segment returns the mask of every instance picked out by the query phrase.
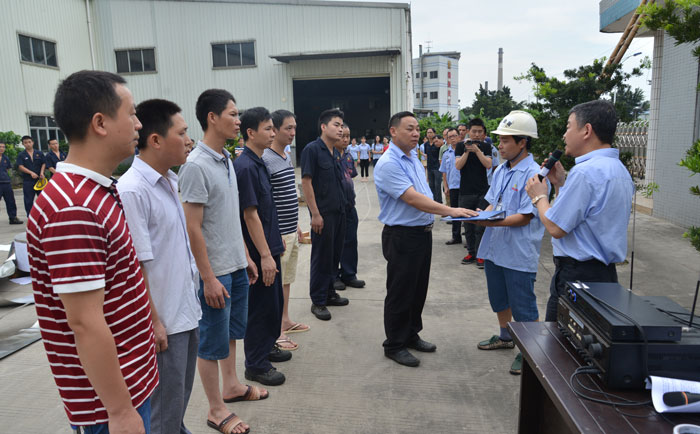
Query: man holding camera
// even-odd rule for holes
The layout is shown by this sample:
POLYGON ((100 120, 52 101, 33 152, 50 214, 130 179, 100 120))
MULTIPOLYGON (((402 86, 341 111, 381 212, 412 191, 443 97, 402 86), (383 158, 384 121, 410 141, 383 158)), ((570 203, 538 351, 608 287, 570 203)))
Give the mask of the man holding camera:
MULTIPOLYGON (((487 172, 492 166, 492 155, 491 146, 484 142, 485 134, 485 126, 483 120, 475 118, 468 123, 468 130, 469 138, 462 142, 458 143, 455 149, 455 166, 460 172, 459 207, 474 210, 478 208, 483 209, 489 204, 484 202, 484 197, 489 188, 487 177, 487 172)), ((476 255, 484 230, 483 226, 477 226, 465 222, 466 246, 468 253, 462 260, 463 265, 476 262, 479 268, 484 268, 484 259, 477 259, 476 255)))

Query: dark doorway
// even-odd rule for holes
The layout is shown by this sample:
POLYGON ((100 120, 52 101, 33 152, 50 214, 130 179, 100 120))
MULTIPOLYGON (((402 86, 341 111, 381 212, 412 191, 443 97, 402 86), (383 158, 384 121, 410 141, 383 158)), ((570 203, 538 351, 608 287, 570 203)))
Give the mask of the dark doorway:
POLYGON ((366 135, 368 144, 372 142, 375 135, 388 135, 388 123, 390 116, 390 108, 389 77, 330 79, 308 80, 293 80, 294 110, 297 120, 296 148, 297 164, 299 164, 304 146, 318 137, 320 133, 318 129, 318 118, 321 112, 330 108, 339 108, 345 113, 345 122, 351 126, 351 137, 357 138, 359 143, 360 136, 366 135))

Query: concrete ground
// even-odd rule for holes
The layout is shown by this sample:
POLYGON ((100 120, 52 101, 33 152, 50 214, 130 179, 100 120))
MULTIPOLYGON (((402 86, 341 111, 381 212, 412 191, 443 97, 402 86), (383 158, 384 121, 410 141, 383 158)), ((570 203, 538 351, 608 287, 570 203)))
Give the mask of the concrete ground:
MULTIPOLYGON (((259 402, 230 404, 230 408, 249 423, 254 433, 512 433, 516 431, 520 378, 507 373, 516 350, 486 352, 476 349, 476 343, 498 332, 497 321, 488 304, 484 274, 474 265, 461 265, 460 261, 467 251, 459 245, 445 246, 450 236, 450 227, 441 221, 435 224, 430 290, 424 312, 424 338, 438 345, 436 354, 418 354, 422 365, 418 368, 403 367, 385 358, 380 344, 384 338, 382 316, 385 289, 385 261, 381 252, 377 196, 371 177, 369 182, 355 181, 359 219, 359 278, 368 281, 365 288, 347 290, 342 294, 350 299, 350 306, 330 308, 334 318, 329 322, 318 321, 311 315, 308 288, 310 245, 301 245, 296 284, 292 285, 291 313, 293 319, 311 325, 310 332, 291 335, 300 344, 291 361, 276 365, 288 378, 283 386, 271 388, 269 399, 259 402)), ((0 431, 10 433, 71 432, 45 357, 43 346, 38 342, 0 361, 0 431)), ((644 295, 665 295, 690 308, 700 265, 700 256, 682 236, 682 228, 647 215, 637 214, 636 231, 634 291, 644 295)), ((207 405, 200 381, 196 379, 185 423, 194 434, 214 432, 205 425, 207 405)), ((33 306, 14 310, 0 307, 0 338, 19 328, 30 326, 36 318, 33 306)), ((547 236, 543 241, 536 291, 542 316, 553 269, 550 240, 547 236)), ((3 202, 0 206, 0 243, 9 243, 20 226, 8 226, 3 202)), ((0 298, 31 293, 29 285, 13 289, 11 285, 0 286, 0 298)), ((621 284, 629 285, 629 264, 618 267, 621 284)), ((309 216, 303 207, 300 213, 302 227, 309 229, 309 216)), ((238 368, 241 379, 243 362, 239 356, 238 368)))

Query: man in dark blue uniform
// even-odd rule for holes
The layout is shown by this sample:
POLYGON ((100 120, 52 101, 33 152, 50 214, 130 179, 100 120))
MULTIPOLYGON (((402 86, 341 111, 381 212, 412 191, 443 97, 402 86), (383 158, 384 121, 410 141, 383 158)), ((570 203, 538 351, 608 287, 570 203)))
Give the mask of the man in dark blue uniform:
POLYGON ((301 159, 302 189, 311 216, 312 240, 312 248, 310 262, 310 297, 312 301, 311 312, 320 320, 331 320, 331 315, 326 306, 343 306, 349 303, 348 299, 339 296, 332 287, 342 251, 345 232, 345 212, 346 200, 342 185, 342 170, 339 159, 341 155, 333 147, 334 143, 342 139, 343 112, 337 109, 323 111, 319 118, 320 137, 306 145, 303 150, 301 159))
POLYGON ((286 377, 271 365, 270 360, 281 362, 291 359, 291 353, 276 348, 276 341, 280 333, 283 304, 282 282, 280 272, 280 256, 284 251, 284 245, 280 234, 278 218, 268 171, 261 157, 265 149, 270 147, 274 138, 273 123, 269 111, 262 107, 255 107, 245 111, 241 117, 241 131, 246 144, 242 153, 233 163, 238 184, 241 219, 244 240, 250 256, 255 263, 261 277, 251 285, 248 300, 248 315, 246 332, 244 340, 246 379, 273 386, 283 384, 286 377))
POLYGON ((33 139, 28 136, 23 136, 21 140, 25 150, 19 153, 17 157, 16 164, 17 169, 21 172, 23 181, 23 190, 25 211, 28 216, 33 205, 34 199, 41 191, 34 190, 34 186, 38 179, 44 179, 45 162, 43 154, 39 151, 33 148, 34 144, 33 139))
POLYGON ((46 155, 46 167, 50 172, 52 177, 56 170, 57 163, 66 160, 67 154, 59 149, 59 142, 55 139, 50 139, 49 142, 49 151, 46 155))
POLYGON ((10 224, 22 224, 23 222, 16 217, 17 209, 10 177, 8 171, 11 167, 11 163, 8 157, 4 153, 6 149, 6 144, 0 141, 0 195, 5 201, 10 224))

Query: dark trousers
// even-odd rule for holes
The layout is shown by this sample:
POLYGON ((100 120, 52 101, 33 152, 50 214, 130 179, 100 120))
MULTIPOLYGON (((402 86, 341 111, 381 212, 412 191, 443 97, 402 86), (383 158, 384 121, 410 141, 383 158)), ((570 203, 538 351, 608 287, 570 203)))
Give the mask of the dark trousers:
POLYGON ((442 203, 442 179, 443 181, 442 173, 438 170, 428 169, 428 181, 429 187, 433 195, 433 199, 438 203, 442 203))
POLYGON ((8 215, 10 219, 15 219, 17 216, 17 209, 14 195, 11 183, 0 183, 0 195, 5 201, 8 215))
POLYGON ((345 282, 353 280, 357 278, 358 250, 358 241, 357 237, 358 219, 356 208, 354 207, 346 209, 346 223, 345 234, 340 262, 340 267, 338 273, 338 277, 345 282))
POLYGON ((580 261, 567 257, 554 257, 555 271, 550 284, 550 296, 547 304, 545 321, 557 321, 557 309, 559 296, 566 294, 566 282, 575 281, 579 280, 583 282, 618 282, 616 267, 614 263, 608 265, 596 260, 580 261))
MULTIPOLYGON (((260 261, 256 261, 256 265, 259 271, 259 276, 256 282, 250 286, 248 298, 248 314, 246 332, 244 339, 245 363, 245 368, 255 374, 260 374, 268 371, 272 366, 268 359, 268 356, 280 334, 283 305, 283 298, 281 274, 277 273, 272 286, 265 286, 262 280, 262 270, 260 261)), ((276 255, 274 259, 278 270, 280 269, 280 256, 276 255)))
MULTIPOLYGON (((485 228, 486 227, 475 225, 470 223, 464 222, 467 249, 469 254, 476 256, 485 228)), ((474 195, 476 194, 465 195, 461 194, 459 197, 459 207, 475 210, 478 208, 484 209, 489 205, 484 200, 482 195, 474 195)))
POLYGON ((419 338, 418 334, 422 329, 422 312, 426 299, 429 282, 432 248, 432 232, 423 227, 385 226, 382 233, 382 247, 383 255, 387 261, 387 277, 386 281, 387 293, 384 304, 384 323, 386 338, 383 344, 385 351, 389 353, 398 351, 405 348, 407 344, 419 338))
MULTIPOLYGON (((453 209, 459 207, 459 189, 450 189, 449 194, 450 205, 453 209)), ((457 240, 461 242, 462 239, 461 234, 461 222, 455 221, 451 223, 452 225, 452 239, 457 240)))
POLYGON ((369 159, 360 159, 359 162, 360 162, 361 176, 362 177, 368 177, 369 175, 369 159))
POLYGON ((329 297, 334 294, 333 285, 340 261, 345 233, 346 213, 338 212, 322 214, 324 225, 320 235, 311 230, 311 236, 312 244, 310 262, 310 297, 314 305, 325 306, 329 297))
POLYGON ((33 206, 34 198, 39 195, 39 191, 34 190, 34 186, 37 181, 33 180, 28 182, 26 181, 23 182, 23 187, 24 205, 27 216, 29 216, 32 206, 33 206))
POLYGON ((380 158, 374 159, 373 157, 372 162, 372 167, 375 167, 379 159, 380 158))

